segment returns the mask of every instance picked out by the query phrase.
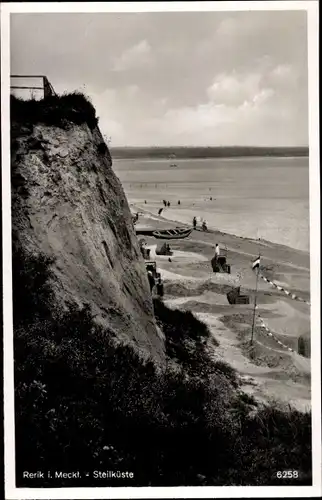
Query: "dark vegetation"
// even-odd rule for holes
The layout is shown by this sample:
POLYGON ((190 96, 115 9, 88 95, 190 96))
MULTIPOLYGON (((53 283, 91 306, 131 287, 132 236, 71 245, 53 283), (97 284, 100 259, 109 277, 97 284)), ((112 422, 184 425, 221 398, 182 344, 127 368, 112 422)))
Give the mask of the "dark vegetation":
POLYGON ((107 153, 108 152, 108 148, 106 144, 104 142, 100 142, 102 143, 99 143, 97 147, 98 151, 98 153, 103 155, 107 153))
POLYGON ((39 100, 32 99, 28 100, 24 100, 11 95, 10 100, 10 109, 12 122, 20 123, 27 127, 34 124, 40 123, 52 126, 56 126, 62 128, 67 128, 69 123, 73 123, 79 125, 86 123, 92 131, 97 126, 98 120, 95 109, 88 97, 79 92, 74 92, 69 94, 64 94, 60 96, 52 96, 39 100))
POLYGON ((310 349, 310 339, 307 337, 300 336, 298 339, 298 354, 309 358, 311 356, 310 349))
POLYGON ((238 391, 235 373, 225 363, 206 369, 210 363, 202 344, 209 334, 207 327, 190 314, 170 310, 157 300, 154 304, 156 317, 165 332, 168 356, 177 361, 177 368, 158 369, 150 360, 143 360, 131 347, 118 343, 109 330, 96 324, 87 305, 80 310, 71 304, 65 311, 53 307, 51 260, 43 256, 26 254, 13 237, 13 277, 17 481, 17 486, 61 486, 228 485, 311 484, 311 415, 290 409, 286 411, 273 406, 256 406, 254 399, 238 391), (88 471, 90 475, 79 480, 39 480, 24 482, 21 475, 24 470, 88 471), (92 470, 133 471, 134 479, 93 480, 92 470), (300 479, 276 479, 276 471, 285 470, 299 470, 300 479), (193 343, 198 347, 190 359, 193 343))
MULTIPOLYGON (((217 373, 222 374, 234 387, 238 387, 238 380, 236 372, 233 368, 223 361, 215 360, 211 359, 205 346, 210 334, 208 327, 203 322, 198 319, 189 311, 181 311, 177 309, 171 309, 158 299, 154 299, 154 312, 157 322, 164 332, 166 339, 166 351, 169 357, 174 360, 191 375, 202 377, 217 373)), ((218 345, 217 339, 212 338, 212 346, 218 345)))
POLYGON ((168 159, 174 153, 177 159, 194 158, 218 158, 241 157, 262 157, 266 156, 275 157, 300 157, 309 155, 309 147, 248 147, 240 146, 218 147, 184 147, 175 146, 171 147, 119 147, 111 148, 111 153, 114 158, 161 158, 168 159))

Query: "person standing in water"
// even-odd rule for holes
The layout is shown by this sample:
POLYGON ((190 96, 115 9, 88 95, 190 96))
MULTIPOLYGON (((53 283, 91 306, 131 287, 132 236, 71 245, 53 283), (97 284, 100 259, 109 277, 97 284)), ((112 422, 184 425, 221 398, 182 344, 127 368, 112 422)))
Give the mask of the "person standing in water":
POLYGON ((220 248, 218 244, 216 244, 215 249, 215 257, 217 260, 220 254, 220 248))
POLYGON ((196 217, 194 215, 193 220, 193 228, 196 229, 197 221, 196 217))

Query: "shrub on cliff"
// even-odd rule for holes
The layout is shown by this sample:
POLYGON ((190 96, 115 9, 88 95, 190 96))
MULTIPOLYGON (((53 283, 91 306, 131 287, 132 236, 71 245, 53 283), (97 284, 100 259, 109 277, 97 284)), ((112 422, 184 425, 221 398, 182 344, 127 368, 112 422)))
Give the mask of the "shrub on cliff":
POLYGON ((159 326, 162 330, 165 336, 165 346, 168 357, 175 360, 191 373, 197 373, 199 374, 210 366, 209 359, 204 346, 210 334, 209 330, 206 324, 200 321, 189 311, 183 311, 169 308, 160 300, 156 298, 153 302, 155 317, 159 326))
POLYGON ((11 120, 16 123, 20 122, 26 127, 31 124, 36 124, 41 123, 64 128, 70 122, 79 125, 87 123, 90 129, 94 129, 98 122, 95 109, 88 97, 78 91, 72 93, 52 96, 39 100, 32 99, 30 100, 24 100, 11 95, 10 100, 10 104, 11 120))
POLYGON ((195 341, 201 341, 209 337, 210 333, 207 325, 199 320, 189 311, 181 311, 169 308, 159 299, 154 299, 154 311, 157 320, 162 322, 163 327, 168 339, 178 341, 188 337, 195 341))
MULTIPOLYGON (((310 414, 291 410, 286 412, 274 407, 262 407, 253 415, 254 406, 223 384, 221 377, 211 371, 200 377, 185 369, 157 369, 151 361, 142 359, 131 347, 118 343, 111 331, 95 323, 88 307, 80 309, 72 305, 65 311, 54 310, 48 317, 48 310, 53 306, 50 291, 50 264, 45 257, 26 255, 16 242, 13 248, 13 259, 17 268, 13 275, 16 420, 16 462, 18 486, 32 486, 21 480, 23 470, 87 471, 91 474, 75 480, 42 480, 39 486, 116 486, 199 485, 282 484, 276 476, 277 470, 290 469, 300 471, 300 479, 282 480, 284 484, 310 484, 310 414), (126 470, 134 472, 134 480, 93 480, 92 470, 126 470), (30 300, 28 313, 20 307, 24 299, 19 287, 38 300, 30 300), (34 280, 35 268, 40 276, 34 280)), ((196 331, 190 333, 196 338, 199 330, 206 336, 205 326, 194 321, 196 331)), ((181 338, 183 331, 176 332, 173 326, 173 338, 181 338)), ((173 318, 180 317, 176 311, 173 318)))
POLYGON ((298 353, 303 356, 306 357, 310 357, 310 345, 309 338, 306 338, 302 336, 299 336, 298 341, 298 353))
POLYGON ((12 242, 13 249, 12 254, 12 278, 14 286, 13 296, 14 316, 14 325, 29 324, 34 323, 37 318, 45 319, 51 316, 51 307, 53 296, 50 280, 52 276, 51 269, 52 259, 42 255, 36 256, 24 253, 19 245, 16 235, 13 235, 12 242))
MULTIPOLYGON (((156 298, 153 302, 154 306, 154 311, 156 319, 165 336, 166 353, 168 357, 175 360, 191 375, 202 377, 206 377, 215 373, 219 373, 229 380, 232 385, 236 387, 238 384, 238 378, 235 370, 229 365, 223 361, 211 359, 206 347, 206 344, 211 335, 207 325, 198 319, 189 311, 181 311, 177 309, 172 309, 168 307, 160 300, 156 298)), ((211 339, 213 346, 219 346, 217 341, 212 335, 211 339)))

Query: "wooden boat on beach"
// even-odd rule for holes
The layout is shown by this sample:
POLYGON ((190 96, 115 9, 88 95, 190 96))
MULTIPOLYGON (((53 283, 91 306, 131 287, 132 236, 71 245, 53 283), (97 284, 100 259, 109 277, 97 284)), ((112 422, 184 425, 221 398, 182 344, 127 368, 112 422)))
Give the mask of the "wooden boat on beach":
POLYGON ((168 229, 163 230, 153 231, 153 235, 155 238, 162 239, 182 239, 187 237, 191 234, 192 230, 192 228, 187 228, 189 229, 183 228, 176 228, 174 229, 168 229))
POLYGON ((136 235, 141 235, 152 236, 158 239, 164 239, 168 240, 175 239, 182 239, 188 237, 191 233, 193 229, 194 228, 173 228, 175 229, 170 229, 150 230, 144 229, 140 230, 136 230, 136 235))

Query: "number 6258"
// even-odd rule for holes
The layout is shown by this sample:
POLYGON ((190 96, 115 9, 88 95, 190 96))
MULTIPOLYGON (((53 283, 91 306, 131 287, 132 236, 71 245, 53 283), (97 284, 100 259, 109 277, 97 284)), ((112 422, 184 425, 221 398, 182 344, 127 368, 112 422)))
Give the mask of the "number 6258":
POLYGON ((288 478, 298 478, 299 476, 299 474, 297 470, 285 470, 281 471, 277 471, 276 476, 276 477, 281 479, 288 478))

